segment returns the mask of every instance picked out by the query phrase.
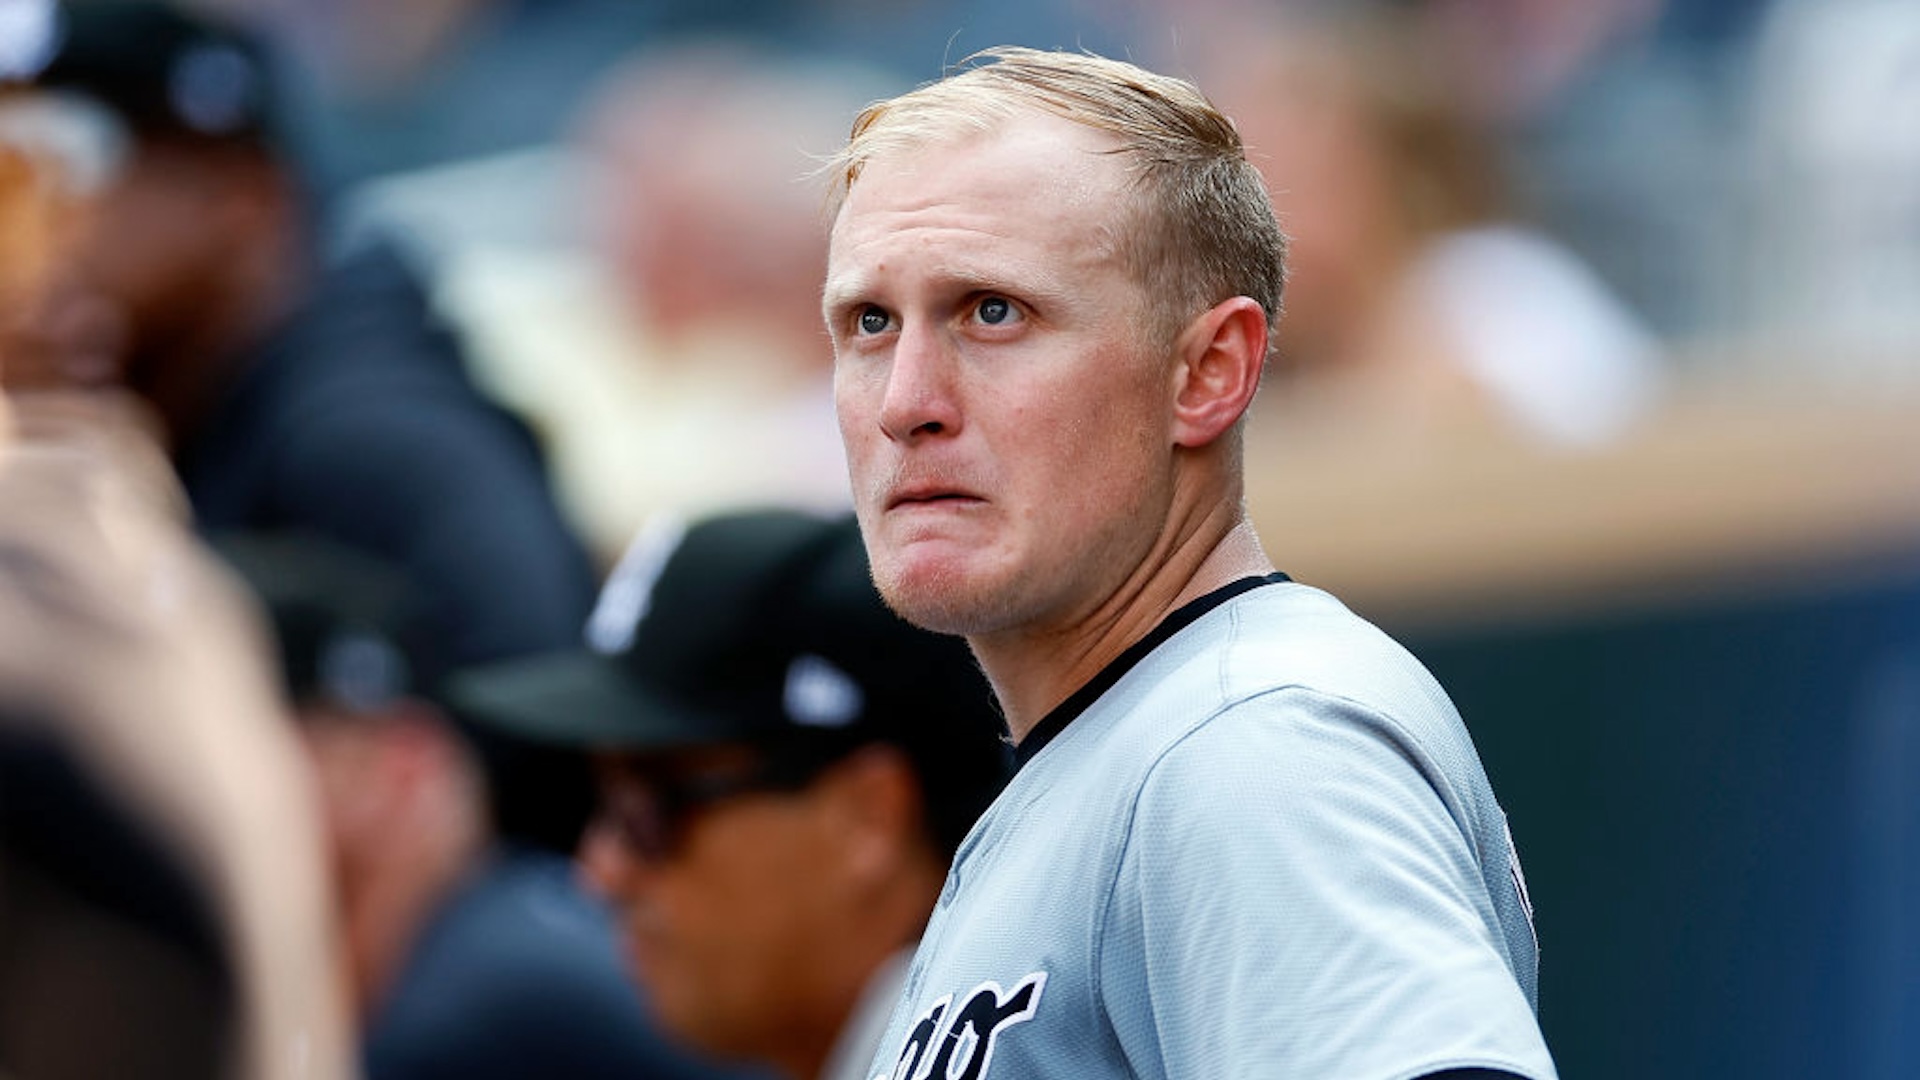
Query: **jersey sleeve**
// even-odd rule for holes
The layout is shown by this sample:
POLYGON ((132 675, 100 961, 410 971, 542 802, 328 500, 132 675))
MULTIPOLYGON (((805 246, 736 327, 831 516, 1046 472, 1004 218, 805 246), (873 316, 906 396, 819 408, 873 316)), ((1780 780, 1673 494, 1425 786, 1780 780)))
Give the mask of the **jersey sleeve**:
POLYGON ((1285 1077, 1402 1078, 1450 1069, 1486 1067, 1535 1078, 1555 1075, 1533 1012, 1506 958, 1478 852, 1498 838, 1474 837, 1448 791, 1448 777, 1391 721, 1341 699, 1290 688, 1272 691, 1228 708, 1173 745, 1149 771, 1134 806, 1098 951, 1104 1007, 1139 1075, 1218 1080, 1285 1077))

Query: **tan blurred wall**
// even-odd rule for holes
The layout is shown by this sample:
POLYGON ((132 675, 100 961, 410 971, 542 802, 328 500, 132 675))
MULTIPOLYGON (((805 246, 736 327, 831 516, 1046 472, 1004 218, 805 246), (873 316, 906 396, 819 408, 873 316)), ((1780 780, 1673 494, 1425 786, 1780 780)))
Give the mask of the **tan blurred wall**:
POLYGON ((1364 613, 1402 625, 1457 622, 1577 609, 1668 604, 1748 588, 1784 573, 1821 580, 1920 564, 1920 388, 1868 399, 1787 387, 1697 388, 1680 394, 1653 418, 1613 445, 1587 450, 1550 449, 1489 434, 1460 434, 1419 444, 1367 445, 1325 437, 1296 437, 1276 424, 1249 432, 1249 499, 1256 526, 1279 564, 1299 579, 1328 588, 1364 613))

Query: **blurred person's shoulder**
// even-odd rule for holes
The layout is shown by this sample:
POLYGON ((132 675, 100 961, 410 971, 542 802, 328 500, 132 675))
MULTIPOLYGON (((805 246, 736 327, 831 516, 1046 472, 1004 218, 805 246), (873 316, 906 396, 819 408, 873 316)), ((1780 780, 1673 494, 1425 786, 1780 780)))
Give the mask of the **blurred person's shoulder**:
POLYGON ((621 967, 612 921, 601 903, 578 886, 570 860, 530 848, 503 844, 434 915, 399 982, 366 1038, 369 1078, 454 1074, 476 1078, 563 1075, 581 1077, 703 1077, 712 1075, 660 1040, 645 1021, 642 1002, 621 967))

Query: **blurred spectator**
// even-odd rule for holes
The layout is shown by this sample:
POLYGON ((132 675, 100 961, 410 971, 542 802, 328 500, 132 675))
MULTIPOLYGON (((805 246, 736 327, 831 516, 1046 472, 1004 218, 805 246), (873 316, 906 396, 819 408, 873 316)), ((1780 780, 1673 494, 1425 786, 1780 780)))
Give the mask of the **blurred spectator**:
POLYGON ((713 1075, 669 1048, 651 1029, 634 989, 619 966, 613 925, 603 907, 580 890, 568 858, 494 838, 489 820, 486 781, 478 756, 415 682, 425 624, 404 579, 393 567, 310 537, 256 535, 221 537, 220 549, 259 593, 273 617, 286 689, 317 776, 330 844, 347 964, 365 1022, 365 1067, 370 1080, 440 1077, 687 1078, 713 1075))
POLYGON ((669 49, 722 34, 777 54, 890 69, 896 82, 887 91, 937 75, 940 65, 991 45, 1013 42, 1045 47, 1126 47, 1135 0, 887 0, 415 0, 405 5, 366 0, 295 4, 250 0, 199 0, 256 21, 287 53, 300 105, 295 133, 325 192, 344 194, 374 178, 542 145, 558 139, 602 75, 635 49, 669 49))
POLYGON ((209 0, 256 25, 274 44, 293 107, 289 136, 321 197, 329 203, 371 178, 544 144, 556 136, 581 97, 602 72, 638 43, 652 39, 661 21, 661 3, 626 0, 416 0, 403 4, 369 0, 291 4, 249 0, 209 0))
MULTIPOLYGON (((5 137, 0 137, 0 386, 4 386, 8 355, 6 343, 15 336, 22 311, 37 305, 44 284, 51 240, 48 224, 54 210, 48 168, 5 137)), ((0 392, 0 444, 5 441, 11 428, 4 394, 0 392)), ((0 118, 11 102, 0 90, 0 118)))
POLYGON ((9 1077, 120 1077, 337 1080, 353 1077, 344 991, 331 952, 332 934, 308 778, 273 697, 262 632, 231 582, 187 535, 170 476, 141 430, 121 427, 125 414, 37 396, 15 402, 15 434, 0 437, 0 865, 0 1072, 9 1077))
POLYGON ((26 82, 45 64, 55 45, 55 7, 51 0, 0 0, 0 381, 5 379, 10 360, 16 376, 37 358, 19 355, 31 316, 44 301, 50 278, 78 224, 78 205, 84 196, 96 191, 122 154, 115 126, 99 111, 77 101, 29 91, 26 82))
POLYGON ((1920 6, 1905 0, 1779 0, 1763 24, 1753 63, 1753 155, 1743 161, 1755 187, 1754 245, 1746 261, 1753 337, 1771 350, 1765 361, 1873 389, 1912 384, 1920 373, 1920 119, 1920 6))
POLYGON ((1516 123, 1544 112, 1618 42, 1643 34, 1656 20, 1669 0, 1424 0, 1417 15, 1427 41, 1446 55, 1457 98, 1479 122, 1516 123))
POLYGON ((289 527, 314 532, 397 561, 426 589, 437 628, 428 667, 570 645, 592 594, 592 568, 553 507, 531 437, 469 385, 458 343, 430 314, 410 270, 391 250, 376 246, 328 268, 312 259, 307 206, 275 143, 273 89, 255 45, 240 34, 149 3, 99 0, 68 6, 58 49, 36 84, 49 97, 85 99, 116 122, 127 151, 119 168, 83 209, 91 220, 27 340, 14 342, 29 360, 8 366, 10 383, 124 384, 152 407, 204 531, 289 527))
MULTIPOLYGON (((778 0, 747 0, 745 6, 759 10, 756 29, 760 40, 834 62, 887 67, 909 85, 937 77, 945 67, 983 49, 1004 45, 1023 45, 1038 48, 1090 49, 1111 54, 1145 44, 1163 21, 1146 0, 809 0, 797 4, 778 0)), ((706 29, 731 29, 737 21, 706 29)), ((705 5, 695 2, 682 5, 697 10, 705 5)))
MULTIPOLYGON (((27 312, 37 306, 60 238, 61 227, 68 212, 64 162, 33 143, 37 123, 23 96, 0 88, 0 348, 19 333, 19 324, 27 312)), ((4 371, 6 356, 0 351, 0 371, 4 371)))
POLYGON ((865 1080, 877 1040, 904 983, 908 951, 923 930, 957 846, 1004 780, 1008 759, 987 685, 961 641, 915 630, 888 611, 875 592, 852 516, 823 519, 792 511, 755 511, 709 518, 683 531, 647 533, 607 586, 592 629, 600 652, 499 664, 455 679, 454 704, 476 721, 562 738, 599 751, 603 815, 584 852, 588 868, 622 913, 631 958, 667 1027, 710 1053, 772 1065, 792 1080, 865 1080))
POLYGON ((1413 440, 1451 430, 1498 426, 1546 443, 1593 444, 1616 436, 1652 403, 1661 374, 1653 340, 1589 269, 1546 235, 1519 222, 1505 207, 1496 161, 1482 135, 1450 101, 1406 23, 1384 12, 1354 17, 1242 17, 1198 47, 1217 101, 1232 115, 1272 190, 1276 209, 1291 235, 1291 268, 1267 412, 1287 409, 1286 427, 1328 430, 1345 437, 1413 440))
POLYGON ((583 119, 579 141, 590 241, 571 252, 543 260, 520 249, 466 251, 441 278, 447 303, 473 337, 477 365, 499 396, 532 420, 552 455, 558 489, 598 551, 610 560, 651 514, 663 510, 694 514, 750 503, 776 503, 822 509, 846 505, 846 469, 831 404, 831 354, 818 312, 825 245, 821 186, 810 179, 820 154, 835 144, 880 82, 869 73, 788 59, 736 44, 710 43, 648 54, 608 81, 583 119))
POLYGON ((1744 162, 1745 69, 1752 26, 1770 0, 1431 0, 1421 5, 1422 32, 1453 85, 1463 86, 1472 112, 1499 134, 1516 193, 1536 218, 1598 271, 1673 349, 1675 363, 1699 363, 1705 346, 1741 330, 1748 316, 1740 296, 1751 224, 1744 216, 1752 172, 1744 162))

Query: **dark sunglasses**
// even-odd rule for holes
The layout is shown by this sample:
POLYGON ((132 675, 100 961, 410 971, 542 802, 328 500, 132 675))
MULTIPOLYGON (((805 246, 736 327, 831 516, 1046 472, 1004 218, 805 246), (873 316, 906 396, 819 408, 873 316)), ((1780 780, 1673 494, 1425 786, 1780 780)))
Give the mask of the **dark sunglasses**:
POLYGON ((701 812, 723 801, 751 794, 793 792, 805 787, 819 771, 817 763, 796 764, 777 761, 761 755, 741 764, 695 771, 623 766, 611 771, 600 783, 600 804, 593 825, 615 835, 632 854, 651 863, 667 860, 677 853, 691 823, 701 812))

